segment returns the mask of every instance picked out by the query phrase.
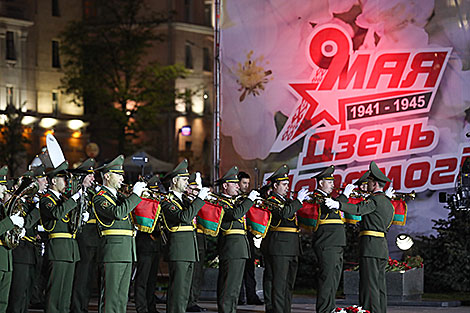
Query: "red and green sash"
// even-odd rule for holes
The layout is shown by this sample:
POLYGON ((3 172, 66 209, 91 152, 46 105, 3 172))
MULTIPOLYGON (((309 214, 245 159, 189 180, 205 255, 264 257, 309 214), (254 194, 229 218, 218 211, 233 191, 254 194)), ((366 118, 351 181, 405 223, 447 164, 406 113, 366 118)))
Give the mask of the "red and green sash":
POLYGON ((153 232, 161 210, 160 202, 157 200, 146 198, 141 198, 142 200, 132 212, 131 216, 135 225, 139 231, 150 233, 153 232))
POLYGON ((268 210, 255 204, 250 209, 247 213, 246 216, 247 227, 250 232, 255 235, 259 235, 263 238, 265 237, 269 228, 271 221, 271 212, 268 210))
POLYGON ((205 235, 217 236, 218 234, 224 213, 223 206, 217 203, 206 202, 203 206, 199 211, 197 215, 197 228, 203 231, 205 235))
POLYGON ((301 209, 297 211, 297 217, 299 225, 302 228, 311 231, 316 231, 319 225, 320 215, 321 215, 320 210, 320 204, 304 201, 301 209))

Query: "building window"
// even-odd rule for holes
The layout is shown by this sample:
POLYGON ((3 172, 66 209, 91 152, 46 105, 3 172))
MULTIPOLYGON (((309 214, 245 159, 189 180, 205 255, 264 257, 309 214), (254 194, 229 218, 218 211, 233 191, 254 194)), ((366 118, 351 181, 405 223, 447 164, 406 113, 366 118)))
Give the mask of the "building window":
POLYGON ((203 70, 206 71, 211 71, 211 60, 209 48, 205 47, 203 49, 203 70))
POLYGON ((16 60, 16 54, 14 40, 14 32, 8 31, 6 33, 6 59, 9 60, 16 60))
POLYGON ((59 95, 58 91, 53 91, 52 94, 52 112, 54 116, 56 116, 58 115, 59 105, 59 95))
POLYGON ((184 0, 184 22, 190 23, 193 22, 193 0, 184 0))
POLYGON ((15 106, 14 91, 14 87, 12 86, 7 86, 6 89, 6 102, 7 106, 11 106, 9 105, 15 106))
POLYGON ((185 49, 185 67, 188 69, 193 69, 193 63, 192 48, 190 43, 188 42, 186 42, 185 49))
POLYGON ((85 19, 89 18, 96 17, 96 10, 95 1, 93 0, 84 0, 83 3, 83 15, 85 19))
POLYGON ((208 26, 212 26, 212 4, 210 3, 205 3, 204 6, 204 25, 208 26))
POLYGON ((59 0, 52 0, 52 16, 59 17, 60 15, 59 4, 59 0))
POLYGON ((53 40, 52 43, 52 67, 56 68, 60 68, 61 67, 60 62, 59 45, 59 41, 53 40))

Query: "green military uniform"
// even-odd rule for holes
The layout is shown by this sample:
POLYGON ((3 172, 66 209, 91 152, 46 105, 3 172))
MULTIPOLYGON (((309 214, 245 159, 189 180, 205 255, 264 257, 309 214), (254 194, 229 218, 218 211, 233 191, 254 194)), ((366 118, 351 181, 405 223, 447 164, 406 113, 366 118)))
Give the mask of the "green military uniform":
MULTIPOLYGON (((37 272, 37 265, 39 261, 40 252, 37 237, 38 233, 37 226, 40 219, 39 206, 39 198, 35 197, 26 197, 27 211, 23 212, 24 222, 24 227, 26 231, 25 235, 21 240, 19 246, 12 251, 13 261, 13 272, 7 313, 27 313, 34 284, 37 272)), ((39 178, 45 176, 45 169, 42 165, 26 173, 22 176, 39 178)))
MULTIPOLYGON (((3 240, 0 240, 0 312, 2 313, 6 312, 7 308, 10 288, 12 277, 12 271, 13 267, 12 260, 12 255, 11 250, 7 248, 4 244, 3 240)), ((6 213, 4 205, 0 203, 0 212, 1 216, 0 225, 0 235, 4 234, 8 231, 13 229, 14 225, 9 217, 6 217, 6 213)), ((0 184, 6 185, 7 181, 6 178, 8 167, 5 166, 0 169, 0 184)))
MULTIPOLYGON (((200 295, 201 289, 203 282, 204 270, 203 265, 204 267, 205 256, 207 243, 206 240, 206 236, 201 229, 197 229, 196 237, 197 243, 198 248, 199 260, 194 263, 193 275, 191 285, 190 293, 187 308, 187 312, 203 312, 207 310, 206 308, 203 308, 198 305, 198 300, 200 295)), ((197 185, 196 178, 196 173, 192 173, 189 178, 188 185, 197 185)))
MULTIPOLYGON (((223 201, 224 214, 220 228, 221 232, 218 239, 219 267, 217 286, 217 300, 218 312, 223 313, 235 313, 243 277, 244 269, 246 261, 250 256, 250 251, 246 231, 245 215, 252 206, 254 202, 248 198, 239 204, 237 204, 236 198, 227 196, 227 199, 223 201)), ((218 182, 219 184, 228 183, 238 183, 238 168, 234 165, 218 182)))
MULTIPOLYGON (((286 313, 291 312, 291 302, 298 265, 298 257, 301 253, 301 248, 298 224, 297 226, 296 212, 302 207, 302 203, 298 200, 293 200, 274 193, 268 199, 279 206, 272 210, 272 216, 270 229, 265 239, 265 246, 267 258, 266 263, 267 263, 268 273, 271 273, 271 293, 269 298, 272 307, 270 312, 281 313, 286 313)), ((268 179, 271 183, 284 181, 289 179, 288 176, 289 169, 287 165, 283 165, 268 179)))
MULTIPOLYGON (((97 221, 94 215, 92 207, 92 199, 95 195, 95 191, 91 186, 85 189, 84 200, 86 206, 86 210, 89 214, 89 218, 77 234, 77 241, 80 253, 80 261, 76 264, 74 281, 73 286, 71 310, 72 313, 84 313, 88 312, 88 306, 90 298, 94 279, 99 282, 98 276, 99 270, 98 268, 99 258, 98 254, 100 239, 97 226, 97 221)), ((95 160, 92 158, 86 160, 75 169, 69 171, 82 183, 84 178, 88 175, 94 173, 95 160)))
MULTIPOLYGON (((360 305, 374 313, 385 313, 387 305, 387 298, 385 272, 385 267, 387 263, 388 253, 387 241, 385 236, 393 220, 394 210, 393 206, 389 198, 381 191, 372 194, 365 200, 357 204, 348 204, 345 200, 341 201, 341 210, 348 213, 362 216, 360 227, 360 265, 359 269, 360 273, 360 280, 359 297, 360 305)), ((373 180, 385 183, 391 181, 380 170, 374 162, 370 163, 370 176, 373 180)))
MULTIPOLYGON (((330 313, 336 308, 335 300, 336 292, 340 282, 342 272, 343 260, 343 251, 346 244, 346 238, 344 224, 338 210, 332 211, 321 200, 320 205, 320 216, 319 225, 315 232, 314 248, 319 264, 319 273, 317 283, 317 289, 316 312, 321 313, 330 313)), ((317 185, 320 180, 334 180, 333 174, 334 170, 334 166, 330 166, 312 178, 317 178, 317 185)), ((330 196, 323 191, 318 189, 314 191, 313 199, 319 199, 330 196)), ((341 199, 348 201, 342 194, 341 199)))
MULTIPOLYGON (((169 282, 166 309, 166 313, 181 313, 186 312, 189 296, 190 288, 194 264, 199 259, 195 228, 193 220, 204 204, 203 200, 197 198, 191 202, 185 194, 179 194, 181 198, 172 190, 167 197, 162 203, 162 210, 165 226, 169 232, 167 247, 168 252, 169 276, 169 282)), ((188 163, 185 159, 171 172, 165 176, 169 179, 181 176, 189 176, 187 169, 188 163)))
MULTIPOLYGON (((69 312, 70 306, 73 280, 75 267, 75 263, 80 260, 78 245, 75 238, 75 234, 71 233, 69 222, 69 212, 78 205, 72 198, 67 200, 63 198, 58 191, 50 190, 41 198, 39 208, 40 206, 41 221, 44 228, 48 233, 49 239, 46 246, 46 254, 50 263, 49 266, 50 272, 46 290, 46 312, 52 313, 57 312, 69 312)), ((57 177, 65 175, 69 163, 65 162, 48 174, 50 178, 57 177)))
MULTIPOLYGON (((160 230, 157 225, 153 233, 149 233, 137 231, 136 242, 137 260, 134 284, 134 299, 137 313, 157 313, 156 306, 155 291, 159 264, 159 260, 161 249, 161 241, 160 230)), ((158 190, 158 185, 159 181, 158 176, 154 175, 147 183, 149 190, 158 190)))
MULTIPOLYGON (((94 215, 98 222, 98 227, 101 235, 100 246, 100 252, 101 262, 103 263, 104 279, 101 290, 100 308, 103 307, 103 313, 114 312, 126 312, 132 268, 132 262, 136 261, 135 233, 133 224, 131 223, 130 213, 141 201, 140 197, 134 193, 127 197, 110 188, 103 185, 93 198, 94 215)), ((100 169, 103 174, 110 172, 119 174, 123 174, 122 165, 125 158, 121 155, 100 169)))

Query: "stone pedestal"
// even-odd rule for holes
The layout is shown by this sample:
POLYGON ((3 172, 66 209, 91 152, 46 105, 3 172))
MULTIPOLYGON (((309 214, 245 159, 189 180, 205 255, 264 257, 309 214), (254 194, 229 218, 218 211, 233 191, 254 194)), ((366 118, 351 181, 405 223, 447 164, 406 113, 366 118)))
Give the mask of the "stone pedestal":
MULTIPOLYGON (((420 301, 423 293, 424 269, 422 268, 414 268, 410 270, 399 272, 386 272, 387 290, 387 297, 388 301, 420 301)), ((359 271, 344 271, 344 290, 346 301, 352 301, 357 303, 359 292, 359 271)))

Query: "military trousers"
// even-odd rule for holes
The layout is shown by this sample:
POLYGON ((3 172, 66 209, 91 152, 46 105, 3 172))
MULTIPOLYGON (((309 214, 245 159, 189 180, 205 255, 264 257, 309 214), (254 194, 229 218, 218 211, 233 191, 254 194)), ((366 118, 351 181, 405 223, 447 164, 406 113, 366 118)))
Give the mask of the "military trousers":
POLYGON ((315 247, 315 251, 318 261, 320 269, 317 284, 317 289, 316 312, 321 313, 330 313, 336 306, 335 297, 336 299, 336 293, 340 282, 343 264, 343 247, 339 246, 328 246, 324 247, 315 247))
POLYGON ((265 307, 265 311, 268 312, 272 312, 273 308, 272 307, 272 298, 271 300, 272 292, 272 281, 273 277, 272 266, 272 261, 271 261, 269 256, 265 255, 264 256, 264 262, 263 283, 263 292, 265 307))
POLYGON ((219 313, 235 313, 241 286, 246 259, 227 259, 219 261, 219 269, 217 285, 217 305, 219 313))
POLYGON ((79 241, 80 261, 77 262, 76 267, 73 287, 71 311, 73 313, 88 313, 88 307, 91 296, 93 279, 97 280, 99 288, 100 282, 98 255, 98 247, 94 246, 82 246, 79 241))
POLYGON ((387 306, 387 294, 386 285, 385 268, 387 263, 386 259, 367 257, 361 257, 359 263, 359 273, 360 277, 359 292, 359 303, 363 308, 368 310, 372 313, 385 313, 387 306))
POLYGON ((144 252, 138 254, 138 260, 136 266, 136 273, 134 283, 134 296, 137 313, 152 313, 156 311, 155 307, 156 303, 155 294, 159 263, 159 254, 156 250, 155 252, 144 252))
POLYGON ((166 312, 169 313, 182 313, 186 312, 189 296, 192 277, 193 274, 194 262, 186 261, 169 261, 169 284, 167 297, 166 312))
POLYGON ((276 274, 272 276, 272 289, 271 294, 272 308, 272 312, 277 313, 291 313, 291 305, 292 297, 298 266, 298 256, 276 256, 270 256, 272 272, 276 274))
POLYGON ((0 269, 0 313, 5 313, 7 309, 9 294, 12 277, 12 272, 10 271, 1 271, 0 269))
POLYGON ((49 261, 49 277, 46 289, 46 294, 45 313, 62 313, 70 311, 70 307, 72 290, 75 267, 76 262, 58 261, 49 261))
POLYGON ((100 304, 103 313, 125 313, 127 308, 128 296, 132 270, 132 262, 111 262, 103 264, 104 278, 102 285, 100 304))
POLYGON ((191 285, 190 294, 187 307, 189 307, 197 305, 203 282, 204 272, 204 267, 206 244, 206 239, 204 233, 196 233, 198 250, 199 260, 194 263, 194 267, 192 281, 191 285))
POLYGON ((36 264, 31 264, 15 263, 14 261, 13 266, 12 280, 11 284, 7 313, 27 313, 36 276, 36 264))

